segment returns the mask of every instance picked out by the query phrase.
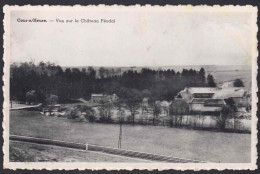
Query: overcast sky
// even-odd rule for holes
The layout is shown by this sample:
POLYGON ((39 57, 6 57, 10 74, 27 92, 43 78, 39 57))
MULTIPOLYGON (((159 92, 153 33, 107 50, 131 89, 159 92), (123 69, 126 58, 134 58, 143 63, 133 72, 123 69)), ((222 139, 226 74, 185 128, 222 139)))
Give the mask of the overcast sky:
POLYGON ((25 12, 19 11, 11 13, 11 62, 20 62, 33 60, 37 63, 40 61, 48 61, 53 62, 62 66, 154 66, 177 65, 237 65, 250 64, 252 41, 253 30, 252 29, 252 14, 244 12, 195 12, 191 13, 168 10, 163 11, 139 10, 132 11, 123 9, 116 12, 109 10, 96 11, 92 10, 68 12, 36 12, 38 11, 25 12), (17 18, 24 19, 28 19, 35 18, 52 20, 59 19, 115 19, 116 24, 101 24, 79 23, 68 24, 52 22, 44 23, 21 23, 17 22, 17 18))

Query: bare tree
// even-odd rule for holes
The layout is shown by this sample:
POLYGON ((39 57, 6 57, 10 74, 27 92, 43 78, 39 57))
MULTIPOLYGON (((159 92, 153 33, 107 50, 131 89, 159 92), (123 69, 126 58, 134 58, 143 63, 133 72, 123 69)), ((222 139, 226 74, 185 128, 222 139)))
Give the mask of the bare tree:
POLYGON ((132 119, 132 123, 135 124, 135 116, 138 109, 140 108, 142 100, 142 95, 140 91, 136 89, 131 89, 125 88, 120 91, 122 91, 121 94, 120 94, 127 109, 130 111, 132 119))
POLYGON ((105 99, 101 100, 100 101, 100 106, 98 107, 100 116, 100 120, 101 122, 105 122, 107 123, 112 122, 112 110, 113 106, 111 102, 105 99))
MULTIPOLYGON (((170 106, 169 110, 169 114, 171 118, 170 121, 174 121, 174 126, 178 126, 182 125, 182 117, 183 115, 188 113, 189 111, 189 106, 185 101, 181 100, 174 100, 170 106), (174 116, 174 120, 173 118, 174 116)), ((173 125, 172 122, 171 125, 173 125)))
POLYGON ((50 115, 52 115, 52 111, 57 103, 58 101, 58 96, 56 95, 50 95, 46 100, 47 107, 50 115))
POLYGON ((157 121, 159 116, 161 112, 161 108, 160 104, 156 102, 156 98, 152 97, 149 99, 149 104, 152 109, 153 117, 153 125, 155 125, 156 121, 157 121))
POLYGON ((230 118, 230 113, 231 115, 232 111, 231 107, 227 105, 228 106, 224 106, 221 108, 220 115, 216 117, 216 121, 217 125, 220 129, 222 131, 224 131, 226 127, 227 120, 230 118))

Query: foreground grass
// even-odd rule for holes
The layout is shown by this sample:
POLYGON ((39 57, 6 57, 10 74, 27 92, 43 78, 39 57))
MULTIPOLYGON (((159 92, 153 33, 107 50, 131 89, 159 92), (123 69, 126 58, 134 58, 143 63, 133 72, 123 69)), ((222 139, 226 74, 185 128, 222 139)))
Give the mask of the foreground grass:
MULTIPOLYGON (((240 163, 250 162, 250 150, 251 134, 240 134, 216 132, 212 132, 191 130, 180 129, 156 126, 123 125, 123 131, 122 148, 132 150, 147 152, 183 158, 187 158, 207 161, 211 162, 240 163)), ((114 125, 94 123, 88 123, 60 118, 43 116, 37 112, 27 111, 10 111, 10 133, 12 134, 37 137, 54 139, 73 142, 84 143, 88 142, 94 144, 113 147, 117 147, 119 129, 119 125, 114 125)))
POLYGON ((10 161, 15 162, 151 162, 149 161, 141 160, 133 158, 124 157, 104 154, 93 152, 88 151, 65 148, 53 146, 42 145, 30 143, 26 143, 14 141, 10 141, 10 161))

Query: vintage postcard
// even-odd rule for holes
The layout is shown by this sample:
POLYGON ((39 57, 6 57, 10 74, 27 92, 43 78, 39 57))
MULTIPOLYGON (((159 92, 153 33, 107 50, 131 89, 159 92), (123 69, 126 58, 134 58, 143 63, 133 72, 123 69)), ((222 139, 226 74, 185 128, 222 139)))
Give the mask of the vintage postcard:
POLYGON ((256 162, 258 157, 257 148, 257 79, 257 7, 249 6, 107 6, 31 6, 4 6, 4 13, 4 118, 3 124, 4 132, 4 168, 13 169, 45 169, 49 170, 60 169, 71 170, 98 169, 117 170, 124 169, 131 170, 135 169, 162 170, 170 169, 187 170, 233 169, 237 170, 248 169, 253 170, 257 168, 256 162))

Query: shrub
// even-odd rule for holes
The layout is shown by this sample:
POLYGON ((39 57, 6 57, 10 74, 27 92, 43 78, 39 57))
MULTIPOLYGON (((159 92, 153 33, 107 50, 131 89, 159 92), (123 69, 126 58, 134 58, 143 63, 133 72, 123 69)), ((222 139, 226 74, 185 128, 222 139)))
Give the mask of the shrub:
POLYGON ((83 117, 80 117, 84 115, 84 117, 82 118, 84 118, 90 122, 94 122, 96 119, 96 114, 94 109, 86 105, 77 105, 72 108, 67 110, 67 114, 68 118, 72 119, 81 118, 83 117))
POLYGON ((79 118, 80 113, 79 112, 78 108, 74 107, 72 108, 70 108, 66 110, 66 114, 68 119, 74 119, 79 118))
POLYGON ((99 121, 102 122, 108 123, 112 122, 112 117, 111 119, 112 115, 111 109, 112 108, 108 107, 101 106, 100 108, 99 106, 99 111, 100 117, 99 121))
POLYGON ((219 116, 216 116, 216 120, 217 126, 221 129, 219 130, 224 131, 226 126, 227 121, 230 117, 230 115, 232 112, 232 111, 231 107, 227 106, 223 106, 221 109, 220 114, 219 116))
POLYGON ((183 115, 188 114, 189 110, 189 106, 185 101, 181 100, 174 100, 171 104, 169 110, 169 114, 170 120, 169 118, 170 123, 169 123, 172 128, 173 124, 176 128, 176 126, 181 126, 182 124, 183 115))
POLYGON ((73 119, 79 118, 79 112, 77 108, 73 108, 70 113, 70 117, 73 119))
POLYGON ((85 109, 81 111, 86 113, 85 118, 90 122, 94 122, 96 120, 95 111, 95 110, 90 107, 87 106, 83 108, 85 109))
POLYGON ((112 117, 112 110, 113 106, 112 103, 108 102, 105 100, 101 100, 100 102, 100 106, 98 108, 100 116, 100 117, 99 121, 102 122, 109 123, 113 121, 111 117, 112 117))
POLYGON ((36 92, 37 91, 33 90, 26 93, 26 100, 28 103, 29 104, 34 104, 35 101, 36 103, 36 92))

